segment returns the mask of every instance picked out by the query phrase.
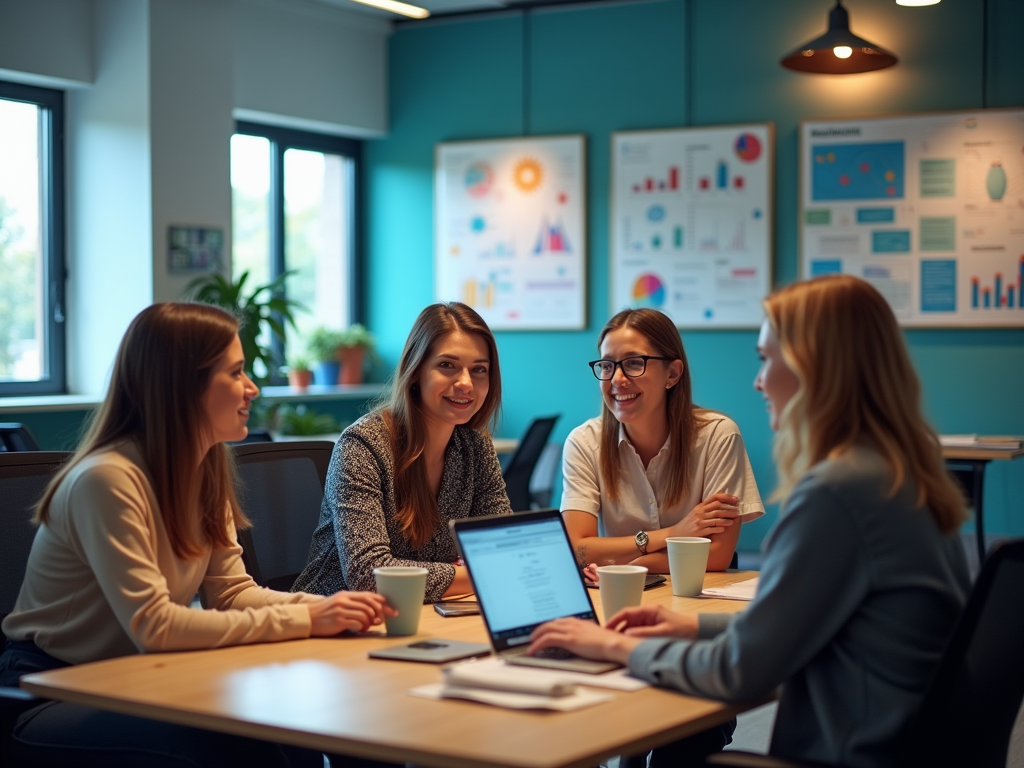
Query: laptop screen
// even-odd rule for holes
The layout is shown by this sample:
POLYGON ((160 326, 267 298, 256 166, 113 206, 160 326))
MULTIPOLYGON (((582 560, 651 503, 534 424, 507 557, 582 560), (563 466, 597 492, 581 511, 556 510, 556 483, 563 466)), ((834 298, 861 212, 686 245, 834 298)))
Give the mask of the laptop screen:
POLYGON ((577 566, 563 525, 557 511, 533 518, 529 515, 504 516, 488 520, 488 524, 477 527, 472 523, 454 526, 461 550, 467 563, 492 641, 497 650, 527 642, 532 631, 540 624, 557 618, 568 617, 596 620, 591 603, 577 566))

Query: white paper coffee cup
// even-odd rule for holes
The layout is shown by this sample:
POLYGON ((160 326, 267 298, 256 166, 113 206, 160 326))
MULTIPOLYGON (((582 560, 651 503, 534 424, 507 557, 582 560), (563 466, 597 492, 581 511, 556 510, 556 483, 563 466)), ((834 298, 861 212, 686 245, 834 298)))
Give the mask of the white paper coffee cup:
POLYGON ((642 594, 648 569, 646 567, 631 565, 609 565, 596 568, 600 577, 598 581, 605 623, 623 608, 639 605, 642 598, 642 594))
POLYGON ((671 537, 666 539, 667 551, 673 596, 696 596, 702 592, 707 565, 711 540, 707 538, 697 537, 671 537))
POLYGON ((376 592, 385 597, 389 606, 398 611, 398 616, 385 616, 385 622, 388 636, 408 636, 416 634, 423 606, 427 569, 420 567, 392 566, 376 568, 372 571, 376 580, 376 592))

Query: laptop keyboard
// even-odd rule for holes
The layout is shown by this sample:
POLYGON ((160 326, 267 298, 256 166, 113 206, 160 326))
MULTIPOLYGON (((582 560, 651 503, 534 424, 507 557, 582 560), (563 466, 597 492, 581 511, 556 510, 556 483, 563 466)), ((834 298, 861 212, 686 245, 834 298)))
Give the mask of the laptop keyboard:
POLYGON ((575 654, 563 648, 550 647, 542 650, 534 654, 535 657, 547 659, 554 659, 561 660, 577 658, 575 654))

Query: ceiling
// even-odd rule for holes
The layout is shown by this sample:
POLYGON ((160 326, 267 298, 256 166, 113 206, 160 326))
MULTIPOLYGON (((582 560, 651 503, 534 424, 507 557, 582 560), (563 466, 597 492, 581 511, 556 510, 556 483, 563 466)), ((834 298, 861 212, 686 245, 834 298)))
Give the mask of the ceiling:
MULTIPOLYGON (((594 2, 594 0, 402 0, 427 9, 434 16, 444 16, 491 11, 531 8, 546 6, 574 4, 581 2, 594 2)), ((329 5, 396 21, 412 21, 402 16, 375 8, 350 0, 318 0, 329 5)))

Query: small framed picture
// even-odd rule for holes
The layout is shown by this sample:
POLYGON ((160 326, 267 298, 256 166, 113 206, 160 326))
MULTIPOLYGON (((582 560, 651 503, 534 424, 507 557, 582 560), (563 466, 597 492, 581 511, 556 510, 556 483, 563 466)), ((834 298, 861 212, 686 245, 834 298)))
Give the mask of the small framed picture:
POLYGON ((222 228, 171 225, 168 229, 168 268, 170 273, 179 273, 197 271, 220 271, 222 264, 224 233, 222 228))

